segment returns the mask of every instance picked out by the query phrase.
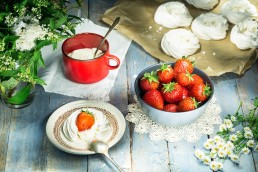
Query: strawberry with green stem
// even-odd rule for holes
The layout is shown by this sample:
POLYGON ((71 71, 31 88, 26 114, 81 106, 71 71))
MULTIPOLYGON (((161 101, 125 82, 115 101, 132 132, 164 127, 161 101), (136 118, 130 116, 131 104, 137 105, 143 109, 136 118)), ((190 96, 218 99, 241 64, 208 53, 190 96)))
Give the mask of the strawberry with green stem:
POLYGON ((163 84, 163 87, 161 91, 162 96, 166 102, 170 103, 175 104, 179 103, 182 99, 182 96, 183 92, 182 88, 178 83, 174 82, 171 82, 167 84, 163 84))
POLYGON ((193 74, 194 67, 193 63, 188 59, 186 57, 182 57, 182 59, 177 60, 174 65, 173 70, 174 68, 175 75, 179 74, 180 73, 187 73, 187 72, 191 74, 192 72, 193 74))
POLYGON ((153 71, 149 73, 148 72, 144 73, 144 75, 141 79, 139 83, 139 85, 141 89, 141 90, 145 92, 149 90, 156 89, 159 87, 159 82, 157 74, 155 71, 153 71))
POLYGON ((193 110, 197 108, 199 103, 199 102, 196 101, 195 98, 191 97, 188 97, 179 102, 179 103, 177 107, 177 111, 180 112, 184 112, 193 110))
POLYGON ((157 71, 157 73, 159 80, 161 83, 166 83, 164 84, 171 82, 174 76, 174 72, 172 67, 171 66, 171 65, 166 64, 162 64, 162 65, 157 71))
POLYGON ((206 84, 202 83, 196 83, 198 84, 193 84, 195 85, 191 86, 190 91, 189 91, 191 96, 195 98, 197 101, 202 102, 204 101, 211 95, 212 91, 210 87, 206 82, 206 84))

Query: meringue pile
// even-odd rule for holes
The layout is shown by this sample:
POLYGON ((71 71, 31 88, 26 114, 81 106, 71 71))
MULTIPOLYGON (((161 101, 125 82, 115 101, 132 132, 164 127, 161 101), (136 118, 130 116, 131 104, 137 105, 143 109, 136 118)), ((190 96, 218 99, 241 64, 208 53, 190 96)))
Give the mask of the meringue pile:
POLYGON ((63 125, 62 130, 62 135, 61 136, 65 142, 69 145, 74 148, 81 149, 87 149, 89 148, 89 144, 94 140, 108 141, 112 134, 112 128, 106 116, 100 111, 93 108, 86 108, 88 109, 83 108, 75 111, 66 119, 63 125), (79 115, 82 110, 91 112, 94 116, 95 122, 91 128, 87 130, 82 131, 78 131, 78 129, 76 125, 77 116, 79 115))
POLYGON ((238 48, 244 50, 254 47, 258 48, 258 22, 252 20, 252 19, 248 19, 238 23, 238 24, 233 27, 231 32, 230 37, 231 42, 235 44, 238 48))
POLYGON ((227 18, 230 23, 236 24, 246 19, 257 16, 257 11, 256 7, 247 0, 231 0, 227 2, 223 4, 223 5, 221 8, 221 14, 225 17, 227 18))
POLYGON ((176 2, 171 1, 173 2, 168 2, 163 4, 158 7, 156 11, 154 16, 154 20, 156 23, 168 28, 186 27, 190 25, 193 19, 188 10, 184 4, 180 2, 176 2))
POLYGON ((200 47, 199 40, 190 30, 182 29, 174 29, 176 30, 171 30, 165 34, 161 42, 161 46, 163 50, 167 55, 172 56, 178 59, 179 58, 190 55, 194 54, 200 47))
POLYGON ((205 13, 207 14, 202 14, 195 19, 192 23, 191 28, 193 32, 198 38, 206 40, 218 40, 223 39, 225 38, 227 33, 225 32, 227 31, 229 26, 227 20, 221 15, 213 13, 205 13))
MULTIPOLYGON (((232 43, 236 45, 237 48, 244 50, 258 47, 258 33, 257 22, 251 18, 258 16, 256 7, 247 0, 229 0, 222 5, 220 14, 216 14, 211 12, 204 13, 193 19, 186 6, 182 3, 177 1, 167 2, 158 7, 154 15, 154 20, 157 24, 172 29, 164 34, 161 43, 161 48, 166 54, 175 58, 180 58, 184 56, 188 56, 194 54, 201 47, 198 39, 209 40, 221 40, 226 38, 229 27, 228 22, 236 25, 231 29, 230 39, 232 43), (191 30, 180 28, 178 27, 188 27, 191 26, 191 30)), ((206 10, 212 10, 219 2, 219 0, 186 0, 186 2, 194 6, 194 7, 206 10)))
POLYGON ((216 4, 217 5, 219 1, 220 0, 187 0, 185 1, 197 8, 203 9, 206 10, 210 10, 214 8, 216 4))

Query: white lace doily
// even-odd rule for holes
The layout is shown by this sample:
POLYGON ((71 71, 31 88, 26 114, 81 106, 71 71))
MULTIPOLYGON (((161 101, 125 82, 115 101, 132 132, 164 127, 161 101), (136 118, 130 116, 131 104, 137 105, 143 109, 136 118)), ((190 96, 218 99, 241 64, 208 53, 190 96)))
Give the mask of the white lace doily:
POLYGON ((221 124, 221 120, 220 116, 221 110, 220 106, 216 103, 216 99, 217 98, 213 97, 208 106, 205 113, 201 115, 199 119, 194 122, 190 124, 178 127, 169 127, 158 124, 154 122, 145 114, 144 114, 138 101, 136 99, 136 103, 130 104, 128 106, 128 113, 126 116, 126 120, 135 124, 135 128, 134 131, 141 134, 144 133, 149 133, 150 140, 157 141, 162 140, 166 140, 170 142, 177 142, 184 139, 188 142, 195 142, 199 140, 203 134, 208 135, 212 134, 214 131, 214 124, 221 124))

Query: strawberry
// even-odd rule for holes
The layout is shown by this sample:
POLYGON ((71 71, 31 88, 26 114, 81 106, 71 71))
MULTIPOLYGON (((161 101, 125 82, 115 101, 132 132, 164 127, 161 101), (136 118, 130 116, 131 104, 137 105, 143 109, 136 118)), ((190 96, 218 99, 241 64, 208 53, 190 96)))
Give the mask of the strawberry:
POLYGON ((209 95, 213 92, 210 89, 210 88, 207 83, 206 85, 203 83, 198 83, 194 84, 192 87, 191 85, 190 91, 190 95, 196 99, 197 101, 202 102, 206 100, 208 96, 211 96, 209 95))
POLYGON ((192 73, 191 75, 188 71, 187 73, 180 73, 176 76, 176 80, 178 84, 180 84, 182 86, 186 86, 190 84, 191 84, 191 83, 194 79, 193 80, 192 73))
POLYGON ((88 111, 84 111, 82 110, 78 115, 76 121, 76 125, 78 129, 78 131, 83 131, 91 128, 95 122, 95 119, 92 113, 88 111))
POLYGON ((162 83, 167 83, 171 82, 174 76, 174 72, 172 67, 171 66, 167 64, 163 64, 157 71, 157 74, 159 78, 159 81, 162 83))
POLYGON ((175 104, 166 104, 163 109, 164 111, 171 112, 177 112, 177 105, 175 104))
POLYGON ((191 83, 186 87, 189 89, 190 89, 192 85, 199 83, 204 83, 203 79, 198 75, 197 74, 193 74, 192 76, 193 80, 191 80, 191 83))
POLYGON ((190 111, 196 109, 199 103, 197 102, 196 102, 195 98, 189 97, 186 98, 179 102, 177 109, 177 111, 181 112, 190 111))
POLYGON ((157 89, 159 86, 159 82, 158 77, 156 73, 157 72, 152 71, 151 73, 144 73, 144 75, 140 81, 139 83, 141 90, 145 92, 152 89, 157 89))
POLYGON ((184 57, 183 58, 176 61, 174 65, 174 69, 173 67, 175 74, 176 75, 180 73, 187 73, 187 72, 191 74, 192 72, 193 74, 194 67, 191 61, 184 57))
POLYGON ((164 101, 161 94, 158 90, 150 90, 146 92, 143 96, 143 101, 151 106, 160 110, 162 110, 164 106, 164 101))
POLYGON ((162 96, 166 102, 170 103, 175 104, 179 103, 182 99, 182 95, 183 91, 181 86, 177 83, 173 82, 171 82, 167 84, 163 84, 163 87, 161 91, 162 96))
POLYGON ((185 99, 187 96, 188 98, 189 92, 185 87, 182 87, 183 92, 182 93, 182 99, 185 99))

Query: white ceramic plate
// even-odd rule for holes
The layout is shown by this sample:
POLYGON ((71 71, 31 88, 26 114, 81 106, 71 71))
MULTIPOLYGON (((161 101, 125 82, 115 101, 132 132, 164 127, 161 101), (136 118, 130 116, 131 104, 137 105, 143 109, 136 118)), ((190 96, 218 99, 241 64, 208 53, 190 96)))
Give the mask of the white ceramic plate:
POLYGON ((125 123, 125 119, 122 113, 114 106, 108 103, 99 101, 83 100, 79 100, 77 101, 71 102, 62 106, 59 108, 54 112, 52 114, 48 120, 46 127, 46 133, 51 143, 61 150, 65 151, 66 152, 74 154, 83 155, 93 154, 95 153, 87 149, 81 149, 75 148, 68 144, 62 139, 61 135, 63 134, 62 131, 62 127, 64 122, 69 116, 72 112, 81 108, 94 108, 103 112, 103 114, 107 116, 107 118, 109 121, 113 130, 108 142, 107 142, 110 148, 120 140, 124 133, 126 125, 125 123))

